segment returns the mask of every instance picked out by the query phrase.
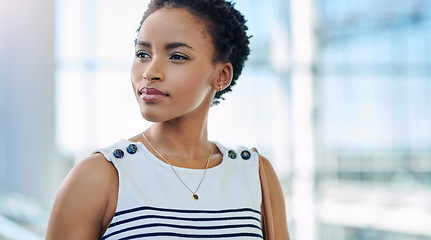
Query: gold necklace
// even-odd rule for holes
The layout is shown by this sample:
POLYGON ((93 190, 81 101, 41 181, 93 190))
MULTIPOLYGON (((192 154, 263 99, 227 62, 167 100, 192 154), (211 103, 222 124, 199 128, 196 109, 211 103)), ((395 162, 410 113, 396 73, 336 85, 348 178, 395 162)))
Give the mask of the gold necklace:
POLYGON ((209 156, 208 157, 207 163, 205 169, 205 170, 198 186, 195 191, 192 191, 184 182, 179 175, 175 170, 172 164, 156 150, 153 146, 149 141, 146 136, 144 132, 142 132, 143 137, 152 149, 155 152, 167 163, 168 163, 175 174, 185 187, 193 194, 193 198, 198 201, 199 197, 197 194, 197 190, 198 191, 202 183, 207 171, 209 165, 210 159, 210 158, 213 154, 213 149, 210 145, 209 147, 211 150, 211 152, 209 156))

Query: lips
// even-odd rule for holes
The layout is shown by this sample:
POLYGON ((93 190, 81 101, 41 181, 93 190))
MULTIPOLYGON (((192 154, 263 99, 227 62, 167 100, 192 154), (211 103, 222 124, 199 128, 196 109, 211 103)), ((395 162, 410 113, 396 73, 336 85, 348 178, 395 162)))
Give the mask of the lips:
POLYGON ((151 87, 144 87, 139 90, 139 91, 141 98, 145 101, 149 102, 153 102, 161 100, 169 96, 169 95, 155 88, 151 87))

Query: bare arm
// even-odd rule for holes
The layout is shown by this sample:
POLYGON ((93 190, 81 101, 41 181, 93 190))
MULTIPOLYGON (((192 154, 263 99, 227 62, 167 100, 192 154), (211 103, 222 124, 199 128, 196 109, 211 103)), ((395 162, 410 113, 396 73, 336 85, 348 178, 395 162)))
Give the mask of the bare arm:
POLYGON ((115 211, 116 201, 116 197, 118 193, 118 178, 115 168, 100 154, 95 154, 77 164, 71 171, 62 184, 56 197, 49 221, 46 238, 48 240, 55 240, 59 239, 66 240, 92 240, 99 239, 110 222, 115 211))
MULTIPOLYGON (((281 185, 275 172, 272 166, 268 160, 264 157, 260 156, 263 166, 264 171, 268 186, 271 206, 274 228, 275 239, 290 240, 289 236, 287 224, 286 210, 284 196, 282 190, 281 185)), ((252 149, 257 152, 255 148, 252 149)))

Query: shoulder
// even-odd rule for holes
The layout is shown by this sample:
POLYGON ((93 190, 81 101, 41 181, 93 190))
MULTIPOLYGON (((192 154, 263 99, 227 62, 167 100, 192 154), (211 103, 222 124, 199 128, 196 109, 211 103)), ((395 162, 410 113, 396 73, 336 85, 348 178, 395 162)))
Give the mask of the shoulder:
POLYGON ((271 192, 274 196, 279 195, 283 196, 283 194, 279 180, 277 175, 272 165, 269 160, 261 155, 259 156, 260 160, 259 164, 261 169, 262 167, 267 183, 269 186, 270 194, 271 192))
MULTIPOLYGON (((260 156, 260 167, 263 169, 268 187, 274 227, 275 239, 289 239, 287 224, 287 220, 285 202, 284 196, 280 182, 274 169, 272 165, 269 160, 262 156, 260 156)), ((257 151, 256 148, 252 150, 257 151)))
POLYGON ((118 193, 118 179, 115 167, 109 162, 105 158, 102 154, 96 153, 78 163, 70 172, 61 185, 54 203, 47 232, 47 239, 56 239, 60 236, 68 238, 72 236, 75 238, 86 239, 99 238, 102 230, 110 220, 109 211, 113 207, 115 212, 116 200, 116 196, 118 193))
POLYGON ((261 164, 266 176, 267 180, 268 180, 268 184, 273 185, 280 182, 279 181, 279 180, 275 170, 274 169, 270 161, 266 158, 265 157, 260 155, 260 164, 261 164))
POLYGON ((70 172, 64 181, 60 189, 60 193, 65 188, 69 190, 75 190, 81 192, 90 190, 95 191, 102 193, 105 191, 112 189, 112 184, 118 181, 117 173, 115 167, 109 162, 106 159, 101 153, 96 153, 83 160, 76 164, 74 168, 70 172), (85 182, 85 186, 79 184, 84 184, 85 182))
POLYGON ((93 190, 101 193, 105 193, 102 191, 107 191, 112 190, 114 183, 118 181, 117 171, 111 162, 107 161, 107 159, 100 153, 95 153, 76 164, 67 177, 63 183, 65 187, 76 187, 76 184, 85 183, 86 186, 78 185, 80 187, 75 190, 81 191, 86 190, 93 190))
POLYGON ((236 147, 227 147, 223 145, 218 142, 214 141, 213 143, 216 145, 219 150, 223 155, 227 155, 228 159, 235 160, 241 159, 244 160, 248 160, 243 162, 249 163, 254 161, 253 160, 257 162, 258 158, 258 156, 255 150, 256 149, 251 149, 241 145, 237 145, 236 147))

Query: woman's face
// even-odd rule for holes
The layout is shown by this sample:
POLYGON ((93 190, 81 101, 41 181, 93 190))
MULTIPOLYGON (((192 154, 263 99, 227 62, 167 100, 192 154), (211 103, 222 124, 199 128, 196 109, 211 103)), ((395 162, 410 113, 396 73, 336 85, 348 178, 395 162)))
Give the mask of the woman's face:
POLYGON ((139 32, 135 49, 135 57, 131 71, 132 85, 143 117, 150 121, 159 122, 207 113, 215 93, 214 84, 218 76, 219 64, 212 63, 212 58, 214 49, 210 36, 206 34, 204 22, 184 9, 163 8, 152 13, 143 23, 139 32))

